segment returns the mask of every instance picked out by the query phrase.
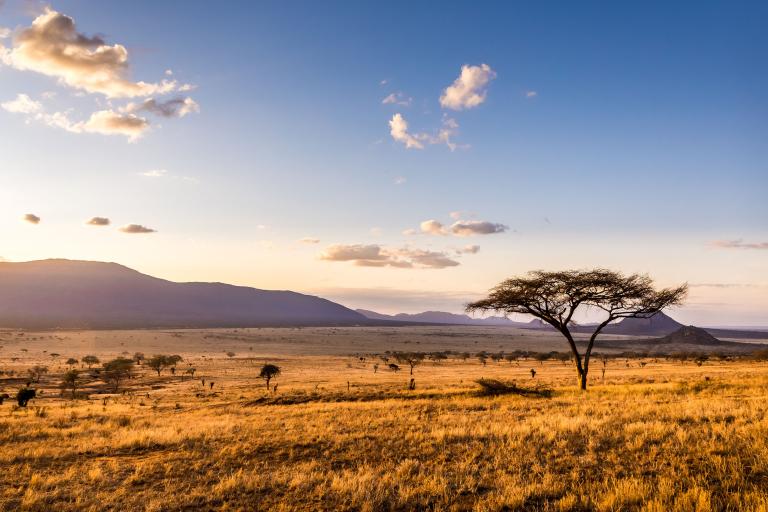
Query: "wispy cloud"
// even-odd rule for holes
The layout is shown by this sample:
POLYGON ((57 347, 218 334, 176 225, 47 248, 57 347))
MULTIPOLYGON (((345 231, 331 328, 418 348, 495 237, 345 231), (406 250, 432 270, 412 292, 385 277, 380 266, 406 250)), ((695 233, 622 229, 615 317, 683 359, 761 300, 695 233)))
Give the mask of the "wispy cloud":
POLYGON ((479 66, 466 65, 462 66, 460 76, 449 86, 444 91, 440 98, 440 103, 442 107, 454 110, 462 110, 477 107, 485 101, 487 94, 487 87, 490 81, 496 78, 496 72, 491 69, 486 63, 479 66))
POLYGON ((152 177, 157 178, 166 176, 168 173, 168 171, 164 169, 154 169, 139 173, 143 176, 148 177, 152 177))
POLYGON ((401 106, 411 106, 413 99, 398 91, 398 92, 391 93, 382 100, 382 104, 389 104, 401 106))
MULTIPOLYGON (((395 113, 389 123, 391 136, 395 141, 403 143, 407 149, 423 149, 425 144, 445 144, 452 152, 460 146, 453 141, 453 138, 457 135, 459 126, 455 119, 445 116, 442 121, 441 127, 436 135, 431 135, 425 132, 413 133, 408 130, 408 124, 404 117, 399 113, 395 113)), ((469 147, 467 146, 461 146, 463 148, 469 147)))
POLYGON ((164 169, 153 169, 138 173, 141 176, 151 178, 161 178, 175 180, 180 180, 188 182, 193 184, 197 184, 201 181, 196 178, 188 176, 172 174, 168 170, 164 169))
POLYGON ((0 106, 6 111, 26 116, 28 122, 33 121, 41 123, 51 127, 62 129, 71 133, 94 133, 106 135, 124 135, 131 141, 137 141, 149 128, 148 120, 132 114, 117 112, 110 110, 103 110, 95 112, 85 121, 72 121, 69 112, 56 112, 50 113, 45 110, 41 102, 34 100, 25 94, 18 94, 14 100, 3 102, 0 106))
POLYGON ((29 114, 33 114, 42 111, 43 107, 41 103, 32 99, 26 94, 17 94, 16 99, 0 103, 0 107, 7 111, 12 113, 29 114))
POLYGON ((200 111, 199 105, 191 98, 187 97, 176 98, 165 101, 158 101, 153 98, 148 99, 140 103, 130 103, 121 109, 121 111, 132 113, 144 111, 163 117, 170 118, 180 118, 192 113, 196 113, 200 111))
POLYGON ((768 250, 768 242, 745 242, 741 239, 734 240, 718 240, 711 242, 712 246, 720 248, 733 249, 747 249, 764 250, 768 250))
POLYGON ((119 228, 119 231, 130 234, 145 234, 154 233, 157 231, 142 225, 136 224, 129 224, 119 228))
POLYGON ((530 90, 525 92, 525 97, 529 99, 532 99, 537 97, 538 96, 538 92, 534 90, 530 90))
POLYGON ((34 214, 30 213, 23 215, 22 219, 26 222, 33 224, 39 224, 41 222, 41 218, 38 216, 34 214))
POLYGON ((309 237, 305 237, 299 240, 299 242, 303 244, 307 244, 311 245, 320 243, 320 240, 316 238, 309 237))

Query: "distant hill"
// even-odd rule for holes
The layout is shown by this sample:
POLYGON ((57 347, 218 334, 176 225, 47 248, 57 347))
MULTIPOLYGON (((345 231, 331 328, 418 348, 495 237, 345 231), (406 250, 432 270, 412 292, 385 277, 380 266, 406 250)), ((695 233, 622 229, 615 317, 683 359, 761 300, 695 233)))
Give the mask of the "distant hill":
POLYGON ((378 320, 414 323, 444 324, 459 325, 471 325, 504 326, 520 327, 528 324, 519 322, 515 322, 503 317, 473 318, 467 315, 436 311, 429 311, 413 314, 400 313, 395 315, 387 315, 364 309, 358 309, 355 311, 371 319, 378 320))
POLYGON ((657 344, 681 344, 704 345, 709 345, 713 346, 722 345, 722 341, 716 338, 708 332, 706 330, 692 326, 684 326, 670 334, 653 341, 657 344))
POLYGON ((626 318, 614 324, 607 326, 602 333, 609 334, 635 335, 648 336, 663 336, 679 330, 683 325, 662 312, 660 312, 649 318, 626 318))
POLYGON ((602 340, 599 347, 637 351, 646 351, 650 353, 696 352, 710 353, 715 352, 742 354, 764 349, 767 345, 750 342, 742 343, 718 339, 707 330, 692 326, 683 326, 675 331, 662 337, 645 339, 602 340))
POLYGON ((274 291, 217 283, 178 283, 152 277, 115 263, 65 260, 58 259, 18 263, 0 262, 0 327, 32 329, 47 328, 83 328, 102 329, 168 327, 235 327, 297 325, 355 325, 371 323, 365 316, 329 300, 289 291, 274 291))

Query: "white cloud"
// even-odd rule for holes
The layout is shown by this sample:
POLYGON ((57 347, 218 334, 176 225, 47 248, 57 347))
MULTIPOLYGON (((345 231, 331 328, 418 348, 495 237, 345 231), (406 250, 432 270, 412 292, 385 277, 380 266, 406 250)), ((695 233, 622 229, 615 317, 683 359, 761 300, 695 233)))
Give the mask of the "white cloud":
POLYGON ((436 220, 430 219, 420 223, 420 229, 422 233, 434 235, 444 235, 448 234, 444 228, 443 224, 436 220))
POLYGON ((446 253, 442 252, 405 248, 395 249, 382 247, 378 245, 331 245, 320 254, 320 259, 328 261, 337 261, 352 262, 355 266, 374 267, 421 268, 440 269, 460 265, 457 261, 450 258, 446 253))
POLYGON ((177 88, 176 80, 163 80, 157 83, 133 82, 127 78, 129 73, 128 50, 121 44, 108 45, 99 35, 90 37, 78 32, 74 20, 47 7, 44 12, 35 19, 30 27, 22 30, 15 36, 10 50, 3 47, 3 62, 17 69, 33 71, 56 78, 63 84, 91 93, 99 93, 111 98, 147 96, 171 92, 177 88))
POLYGON ((412 98, 405 96, 402 92, 398 92, 392 93, 388 95, 382 100, 382 104, 390 104, 402 106, 410 106, 412 103, 412 98))
POLYGON ((459 147, 452 139, 458 132, 458 123, 453 119, 448 117, 444 117, 441 128, 436 136, 431 135, 427 133, 412 133, 408 131, 408 123, 400 113, 395 113, 389 123, 391 136, 395 141, 404 143, 407 149, 423 149, 425 144, 446 144, 452 152, 459 147))
POLYGON ((538 96, 538 92, 533 90, 528 90, 530 91, 526 91, 525 96, 530 99, 534 98, 538 96))
POLYGON ((108 110, 94 112, 91 116, 85 123, 79 123, 76 130, 92 133, 97 133, 105 135, 123 135, 128 137, 130 141, 134 141, 140 138, 149 127, 149 122, 145 119, 132 114, 124 114, 108 110))
POLYGON ((300 238, 299 242, 305 244, 317 244, 321 241, 319 239, 310 237, 305 237, 301 239, 300 238))
POLYGON ((405 144, 406 148, 413 149, 423 149, 423 145, 419 138, 421 135, 414 136, 408 132, 408 124, 407 122, 400 113, 395 113, 389 123, 391 136, 394 140, 405 144))
POLYGON ((143 135, 145 131, 149 129, 149 122, 145 119, 132 114, 119 113, 112 110, 103 110, 93 113, 87 120, 77 122, 70 120, 69 111, 48 113, 43 108, 42 104, 20 93, 15 100, 3 103, 1 107, 10 112, 22 114, 27 116, 27 121, 37 121, 49 126, 65 130, 72 133, 96 133, 106 135, 123 135, 128 137, 130 141, 135 141, 143 135))
POLYGON ((141 176, 152 177, 163 177, 168 175, 168 171, 164 169, 154 169, 139 174, 143 175, 141 176))
POLYGON ((487 84, 496 77, 496 73, 486 63, 479 66, 474 66, 466 65, 462 66, 460 75, 454 82, 454 83, 446 88, 440 98, 440 103, 443 108, 448 108, 454 110, 460 110, 473 108, 481 104, 485 101, 487 94, 487 84))
POLYGON ((0 106, 5 110, 12 113, 33 114, 41 111, 43 107, 41 103, 31 99, 27 94, 17 94, 16 99, 4 102, 0 106))

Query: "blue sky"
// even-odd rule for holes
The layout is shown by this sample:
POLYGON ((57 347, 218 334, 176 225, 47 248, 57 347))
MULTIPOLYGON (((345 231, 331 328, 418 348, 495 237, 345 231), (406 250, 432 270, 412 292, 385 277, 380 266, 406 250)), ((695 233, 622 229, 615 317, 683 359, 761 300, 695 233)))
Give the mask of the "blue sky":
MULTIPOLYGON (((117 261, 149 273, 177 280, 217 280, 268 288, 287 288, 320 293, 352 306, 393 311, 437 308, 455 310, 503 278, 535 268, 603 266, 652 274, 662 285, 686 281, 696 285, 680 318, 701 323, 768 323, 768 205, 768 69, 767 4, 757 2, 599 3, 373 3, 329 2, 131 3, 60 1, 49 8, 72 18, 79 34, 102 34, 105 44, 126 46, 131 81, 178 80, 177 91, 119 99, 59 82, 56 77, 10 62, 0 66, 0 104, 26 95, 48 113, 65 111, 73 124, 68 132, 32 115, 0 109, 0 228, 5 234, 0 256, 12 260, 63 257, 117 261), (147 110, 132 111, 152 124, 138 139, 95 131, 84 124, 95 111, 125 112, 127 103, 190 97, 198 108, 188 115, 154 116, 147 110), (463 65, 491 68, 481 104, 457 110, 440 105, 441 94, 458 79, 463 65), (424 149, 407 148, 391 136, 389 122, 398 113, 407 120, 409 133, 424 135, 424 149), (503 232, 456 237, 449 229, 457 220, 507 226, 503 232), (431 218, 445 226, 439 234, 403 235, 431 218), (340 250, 375 248, 377 260, 343 259, 340 250), (449 118, 458 126, 450 138, 455 150, 435 140, 449 118), (157 233, 125 234, 115 229, 130 222, 147 226, 157 233), (82 220, 97 215, 111 218, 112 227, 85 227, 82 220), (417 268, 367 265, 392 258, 417 268), (19 221, 26 212, 41 216, 40 224, 19 221), (393 93, 409 105, 382 104, 393 93)), ((8 1, 0 10, 0 24, 11 32, 0 43, 9 51, 47 4, 8 1)))

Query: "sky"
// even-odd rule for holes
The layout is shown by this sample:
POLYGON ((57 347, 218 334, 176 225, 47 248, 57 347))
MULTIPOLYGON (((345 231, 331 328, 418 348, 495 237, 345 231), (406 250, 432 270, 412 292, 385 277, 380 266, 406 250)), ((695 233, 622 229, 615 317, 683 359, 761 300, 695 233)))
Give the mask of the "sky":
POLYGON ((531 270, 599 267, 650 274, 661 287, 688 282, 692 288, 686 305, 672 312, 680 321, 702 325, 768 325, 768 31, 766 2, 474 2, 226 2, 43 2, 0 0, 0 257, 8 261, 60 258, 112 261, 174 281, 212 281, 317 294, 348 305, 388 313, 439 310, 457 312, 502 280, 531 270))

